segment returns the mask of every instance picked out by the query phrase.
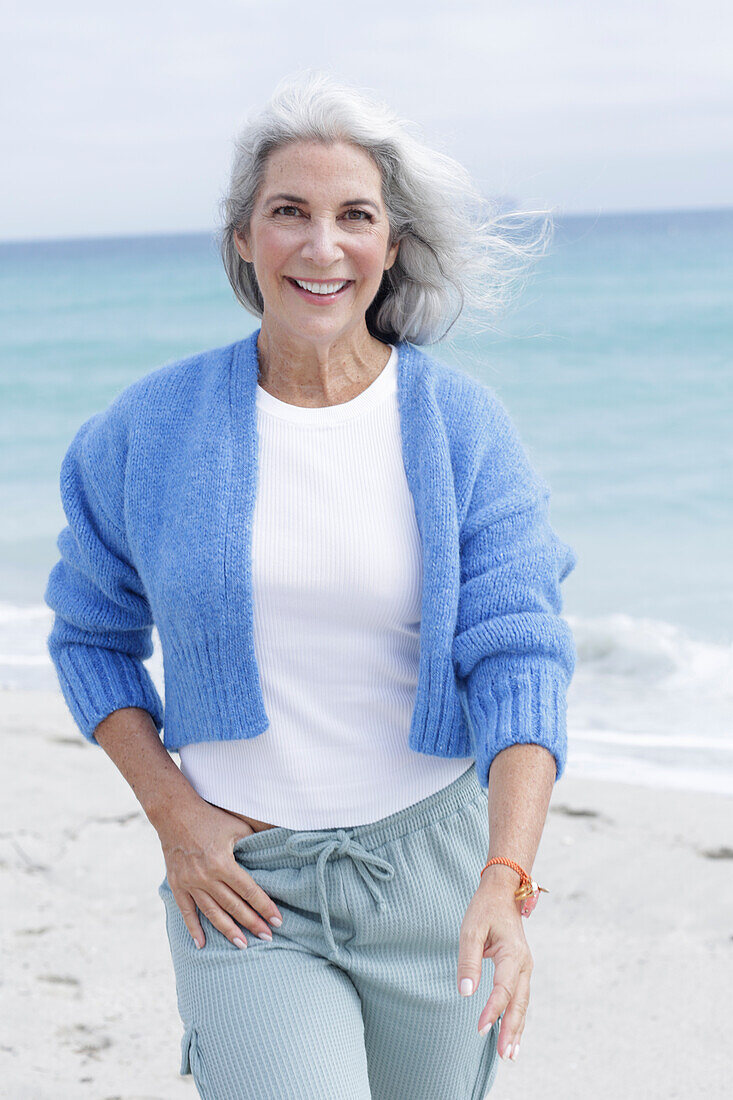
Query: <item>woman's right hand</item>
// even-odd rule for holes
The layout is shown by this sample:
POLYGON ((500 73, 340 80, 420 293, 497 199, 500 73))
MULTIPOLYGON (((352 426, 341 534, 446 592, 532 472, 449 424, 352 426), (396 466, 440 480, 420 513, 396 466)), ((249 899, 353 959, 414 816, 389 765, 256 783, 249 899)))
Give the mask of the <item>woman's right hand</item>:
POLYGON ((232 852, 236 841, 255 831, 236 816, 195 795, 190 800, 186 799, 185 811, 155 822, 165 859, 168 883, 188 929, 197 947, 204 947, 205 938, 197 909, 228 939, 238 947, 247 947, 238 923, 261 938, 272 939, 267 920, 278 928, 282 918, 277 906, 236 860, 232 852))

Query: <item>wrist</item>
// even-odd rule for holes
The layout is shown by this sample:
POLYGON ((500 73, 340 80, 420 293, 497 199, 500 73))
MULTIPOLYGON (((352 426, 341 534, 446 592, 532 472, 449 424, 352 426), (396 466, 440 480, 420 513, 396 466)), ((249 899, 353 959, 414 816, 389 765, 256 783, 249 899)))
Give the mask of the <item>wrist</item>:
POLYGON ((176 772, 168 771, 164 783, 159 783, 156 789, 149 796, 139 800, 148 819, 158 833, 181 816, 189 818, 193 805, 202 801, 200 797, 172 760, 171 764, 176 772))
POLYGON ((520 876, 515 870, 503 864, 492 864, 481 871, 481 882, 492 882, 492 889, 503 886, 511 890, 512 896, 520 884, 520 876))
MULTIPOLYGON (((481 872, 481 878, 495 867, 505 867, 516 872, 520 879, 519 887, 514 888, 513 897, 520 904, 520 912, 522 917, 528 917, 534 910, 540 892, 548 892, 545 888, 538 885, 524 867, 507 857, 491 857, 487 862, 481 872)), ((498 889, 503 898, 509 897, 506 891, 507 883, 506 877, 490 879, 493 894, 498 889)))

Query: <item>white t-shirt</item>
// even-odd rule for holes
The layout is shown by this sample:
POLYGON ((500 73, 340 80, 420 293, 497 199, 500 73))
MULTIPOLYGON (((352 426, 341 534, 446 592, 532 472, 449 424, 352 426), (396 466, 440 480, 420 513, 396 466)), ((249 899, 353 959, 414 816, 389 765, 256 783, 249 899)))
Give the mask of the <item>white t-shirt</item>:
POLYGON ((463 774, 474 762, 419 754, 408 747, 408 735, 417 687, 422 584, 422 549, 412 498, 404 471, 397 391, 397 350, 393 347, 388 363, 372 384, 351 401, 320 408, 307 408, 285 403, 257 386, 258 480, 252 532, 252 571, 255 649, 269 727, 258 737, 222 742, 200 742, 180 747, 181 770, 200 795, 217 806, 294 830, 368 824, 426 797, 463 774))

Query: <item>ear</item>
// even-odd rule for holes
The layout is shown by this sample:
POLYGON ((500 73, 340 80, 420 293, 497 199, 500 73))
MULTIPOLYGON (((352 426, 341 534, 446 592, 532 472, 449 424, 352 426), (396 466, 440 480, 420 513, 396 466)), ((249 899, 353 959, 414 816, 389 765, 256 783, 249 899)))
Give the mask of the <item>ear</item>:
POLYGON ((242 259, 246 262, 252 262, 252 256, 251 251, 245 237, 241 234, 239 230, 235 230, 233 237, 235 246, 242 259))
POLYGON ((392 267, 397 257, 400 242, 398 241, 389 248, 384 266, 385 271, 392 267))

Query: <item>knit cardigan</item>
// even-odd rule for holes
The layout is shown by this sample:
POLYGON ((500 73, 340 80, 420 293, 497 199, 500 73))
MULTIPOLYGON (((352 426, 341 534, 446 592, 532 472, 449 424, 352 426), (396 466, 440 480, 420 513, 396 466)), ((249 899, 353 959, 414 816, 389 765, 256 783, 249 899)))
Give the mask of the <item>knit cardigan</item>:
MULTIPOLYGON (((78 429, 60 465, 60 491, 67 522, 56 543, 61 556, 50 572, 44 598, 55 614, 47 643, 65 701, 83 736, 96 745, 95 727, 115 709, 135 706, 148 711, 168 751, 196 741, 252 738, 269 728, 254 649, 250 530, 257 487, 258 330, 242 340, 167 364, 135 381, 78 429), (143 661, 153 654, 152 626, 157 627, 163 655, 165 707, 143 661)), ((561 613, 560 584, 576 564, 576 553, 553 532, 548 517, 549 488, 533 469, 505 407, 491 388, 407 342, 398 342, 398 398, 404 466, 422 543, 423 571, 418 679, 408 744, 417 753, 474 758, 479 781, 486 790, 491 762, 499 750, 516 743, 542 744, 555 758, 557 781, 566 762, 566 690, 575 668, 575 640, 561 613)), ((335 668, 334 681, 350 672, 335 668)))

